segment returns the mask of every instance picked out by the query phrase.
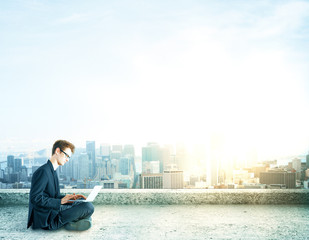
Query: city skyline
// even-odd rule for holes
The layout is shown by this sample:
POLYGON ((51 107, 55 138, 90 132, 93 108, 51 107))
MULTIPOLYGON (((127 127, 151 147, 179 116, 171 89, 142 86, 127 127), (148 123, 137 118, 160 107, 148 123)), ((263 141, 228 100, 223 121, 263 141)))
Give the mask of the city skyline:
MULTIPOLYGON (((148 188, 152 189, 163 188, 172 189, 195 188, 279 188, 308 188, 309 166, 309 153, 305 157, 305 162, 300 158, 291 157, 285 165, 276 160, 259 162, 255 155, 243 162, 232 156, 227 160, 216 143, 220 139, 214 139, 209 153, 203 152, 206 150, 200 146, 195 149, 194 153, 189 153, 184 144, 177 144, 175 150, 173 145, 162 145, 152 142, 147 143, 142 149, 142 157, 137 157, 135 146, 130 144, 120 145, 101 144, 99 148, 95 148, 95 141, 85 141, 86 148, 76 148, 75 154, 71 156, 69 162, 57 170, 62 188, 91 188, 95 185, 101 185, 105 188, 148 188)), ((32 175, 43 164, 47 162, 48 150, 39 150, 34 155, 20 154, 6 156, 6 161, 0 161, 2 165, 0 169, 0 188, 30 188, 32 175)))
POLYGON ((306 53, 309 45, 308 37, 309 2, 303 1, 253 1, 249 3, 242 1, 203 2, 199 1, 178 1, 135 2, 121 1, 115 3, 72 1, 65 2, 12 1, 0 3, 0 29, 3 34, 0 40, 1 63, 0 126, 0 151, 49 148, 56 139, 66 139, 81 147, 88 139, 101 143, 131 143, 141 146, 149 141, 163 143, 208 144, 213 135, 220 137, 231 153, 240 156, 245 152, 256 151, 263 159, 308 153, 309 144, 309 111, 308 57, 306 53))
MULTIPOLYGON (((76 153, 72 154, 74 159, 82 152, 88 155, 88 159, 93 159, 89 154, 87 147, 88 143, 93 143, 93 147, 95 158, 104 156, 104 153, 102 156, 102 148, 107 147, 111 149, 115 147, 123 146, 121 147, 132 146, 135 150, 135 156, 141 159, 143 155, 143 149, 149 145, 154 144, 161 148, 168 148, 170 156, 176 156, 179 149, 183 149, 185 155, 192 161, 190 165, 186 166, 188 171, 202 172, 200 167, 207 168, 211 168, 211 164, 219 159, 222 164, 230 165, 235 161, 243 166, 251 165, 250 166, 267 161, 277 161, 277 166, 286 165, 293 159, 299 159, 303 162, 306 162, 306 157, 309 153, 301 154, 302 153, 286 156, 279 156, 272 158, 261 158, 256 151, 243 152, 242 155, 234 155, 229 152, 229 148, 225 148, 225 146, 213 144, 213 146, 206 146, 201 144, 197 144, 190 146, 188 146, 183 143, 172 143, 166 144, 150 141, 140 146, 128 143, 119 143, 115 144, 111 143, 96 143, 98 142, 88 140, 81 146, 76 146, 76 153), (198 167, 197 163, 202 164, 198 167)), ((30 150, 22 150, 8 151, 6 152, 0 151, 0 162, 5 163, 8 155, 12 155, 21 158, 33 158, 42 157, 46 158, 44 161, 50 158, 51 154, 51 148, 49 147, 30 150)))
MULTIPOLYGON (((95 146, 95 153, 100 155, 101 150, 102 146, 121 146, 132 145, 135 149, 135 155, 142 158, 143 148, 152 143, 156 144, 161 147, 167 147, 171 149, 171 155, 175 155, 176 153, 177 146, 183 146, 187 154, 191 156, 195 156, 197 158, 204 158, 203 162, 205 163, 210 162, 212 157, 213 147, 210 142, 208 146, 204 144, 199 144, 187 145, 183 142, 171 143, 163 143, 151 141, 145 142, 140 145, 129 143, 109 143, 107 142, 101 143, 91 140, 87 140, 81 145, 74 145, 78 151, 83 151, 87 154, 87 142, 94 142, 95 146)), ((279 165, 281 164, 284 165, 289 161, 294 158, 299 158, 303 161, 305 161, 305 157, 309 152, 308 150, 304 153, 297 153, 289 155, 280 155, 267 158, 264 158, 259 155, 258 152, 253 149, 250 151, 245 151, 240 155, 236 155, 231 152, 229 152, 230 148, 224 145, 220 145, 219 153, 223 162, 228 164, 231 161, 236 160, 243 163, 248 162, 252 162, 252 158, 256 162, 270 161, 277 160, 279 165)), ((51 147, 49 146, 38 148, 37 149, 33 144, 30 149, 22 148, 7 149, 6 151, 0 151, 0 159, 5 160, 8 155, 22 156, 26 154, 28 156, 34 156, 36 152, 44 152, 46 158, 49 158, 51 155, 51 147)))

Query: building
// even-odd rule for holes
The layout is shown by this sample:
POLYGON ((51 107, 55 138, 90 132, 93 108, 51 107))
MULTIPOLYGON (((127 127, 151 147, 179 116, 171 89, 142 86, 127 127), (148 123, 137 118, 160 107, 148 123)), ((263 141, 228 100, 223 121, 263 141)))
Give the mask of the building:
POLYGON ((170 171, 164 171, 163 176, 163 188, 166 189, 183 189, 184 185, 183 171, 177 170, 172 171, 172 170, 170 171))
POLYGON ((122 152, 123 156, 127 156, 129 155, 134 157, 135 155, 135 150, 134 145, 124 145, 123 151, 122 152))
POLYGON ((117 190, 118 186, 118 183, 113 180, 104 180, 103 183, 103 188, 106 189, 114 189, 116 188, 117 190))
POLYGON ((292 162, 288 162, 287 170, 289 171, 293 170, 292 162))
POLYGON ((209 165, 210 169, 210 176, 207 178, 211 178, 206 182, 209 182, 211 186, 215 186, 225 181, 225 179, 221 177, 220 180, 222 181, 219 181, 219 177, 222 176, 222 165, 224 145, 224 137, 219 134, 215 134, 211 136, 210 143, 210 161, 209 165))
POLYGON ((292 167, 295 171, 300 172, 301 170, 301 160, 297 158, 296 158, 292 160, 292 167))
POLYGON ((197 175, 190 175, 189 185, 191 186, 195 186, 195 183, 200 181, 200 177, 197 175))
POLYGON ((122 152, 120 151, 112 151, 110 157, 112 158, 110 159, 115 159, 120 160, 120 159, 122 156, 122 152))
POLYGON ((152 173, 157 174, 155 173, 160 173, 160 162, 158 161, 150 161, 148 162, 143 162, 142 165, 142 170, 143 168, 142 172, 145 173, 152 173))
POLYGON ((78 158, 78 162, 79 176, 78 174, 77 179, 81 179, 82 180, 91 178, 89 174, 91 165, 90 163, 89 154, 87 153, 81 153, 78 158))
POLYGON ((4 177, 4 170, 2 169, 0 169, 0 180, 3 181, 4 177))
POLYGON ((21 158, 15 158, 14 161, 14 165, 13 172, 20 172, 21 170, 22 165, 23 167, 23 159, 21 158))
POLYGON ((164 169, 168 164, 170 160, 170 156, 169 149, 167 148, 160 148, 159 144, 155 143, 148 143, 148 145, 147 146, 142 148, 142 172, 144 173, 148 173, 155 172, 150 169, 147 167, 151 167, 154 164, 148 164, 151 162, 158 162, 159 164, 159 171, 157 172, 163 173, 164 169))
POLYGON ((89 162, 91 165, 91 167, 89 169, 89 176, 93 178, 96 174, 96 164, 95 147, 95 141, 86 141, 86 151, 88 155, 89 161, 89 162))
POLYGON ((103 180, 113 179, 112 178, 113 173, 112 170, 112 165, 111 161, 110 156, 102 156, 102 161, 103 177, 102 175, 103 180))
POLYGON ((211 186, 215 186, 218 185, 219 179, 219 171, 218 160, 214 155, 210 155, 213 157, 211 157, 210 166, 210 184, 211 186))
POLYGON ((176 154, 175 159, 177 166, 179 170, 186 170, 188 166, 187 165, 187 155, 185 145, 182 143, 177 143, 176 146, 176 154))
POLYGON ((285 184, 286 186, 286 188, 296 188, 296 174, 295 172, 279 171, 271 171, 267 172, 261 172, 260 175, 260 183, 263 184, 271 185, 274 184, 285 184))
POLYGON ((100 167, 102 170, 101 180, 108 180, 112 178, 112 174, 111 157, 111 146, 108 144, 101 144, 100 147, 100 154, 101 156, 100 167))
POLYGON ((123 179, 121 180, 106 180, 102 181, 103 185, 103 188, 106 189, 126 189, 130 188, 130 181, 126 180, 128 179, 123 179))
POLYGON ((126 144, 128 145, 124 145, 123 154, 123 156, 129 158, 130 162, 129 169, 129 174, 132 167, 132 169, 134 176, 135 179, 136 175, 136 166, 135 159, 136 161, 135 156, 135 150, 134 145, 130 145, 126 144))
POLYGON ((148 145, 147 146, 142 148, 142 160, 143 162, 158 161, 160 160, 160 148, 159 144, 155 143, 148 143, 148 145))
POLYGON ((301 171, 300 176, 301 174, 300 181, 302 181, 306 180, 306 174, 307 166, 306 162, 301 162, 301 171))
POLYGON ((267 171, 267 167, 264 165, 257 165, 253 167, 252 166, 252 170, 254 174, 254 177, 259 178, 260 178, 260 174, 261 172, 265 172, 267 171))
POLYGON ((120 160, 119 169, 121 174, 124 175, 129 175, 130 167, 130 159, 127 157, 121 157, 120 160))
POLYGON ((309 170, 308 168, 305 172, 305 178, 306 180, 309 179, 309 170))
POLYGON ((16 172, 15 173, 9 174, 9 183, 16 183, 20 182, 20 174, 16 172))
POLYGON ((8 155, 7 158, 7 168, 12 170, 9 170, 10 173, 11 171, 11 174, 14 170, 14 156, 12 155, 8 155))
POLYGON ((118 172, 120 172, 119 168, 120 166, 120 160, 122 156, 122 152, 120 151, 113 150, 111 153, 111 154, 110 158, 111 156, 112 167, 112 171, 113 173, 118 172))
POLYGON ((151 167, 150 161, 151 162, 159 162, 160 164, 160 148, 158 144, 154 143, 148 143, 148 145, 147 146, 142 148, 142 172, 145 173, 150 173, 154 172, 150 169, 151 167))
POLYGON ((254 173, 247 170, 241 169, 237 169, 239 170, 233 170, 233 183, 236 184, 243 185, 244 183, 248 183, 253 181, 254 177, 254 173))
POLYGON ((123 149, 122 145, 112 145, 112 150, 113 152, 117 151, 122 153, 123 149))
POLYGON ((24 182, 28 181, 28 170, 26 166, 23 166, 21 167, 20 180, 24 182))
POLYGON ((100 155, 103 156, 110 156, 111 150, 111 146, 107 144, 101 144, 100 147, 100 155))
POLYGON ((162 147, 161 150, 160 154, 161 154, 160 171, 160 172, 164 172, 162 171, 167 170, 168 166, 169 166, 174 163, 171 162, 171 155, 170 148, 168 147, 162 147))
POLYGON ((154 174, 149 174, 144 173, 140 174, 140 188, 145 189, 162 189, 163 187, 163 175, 162 173, 154 174))

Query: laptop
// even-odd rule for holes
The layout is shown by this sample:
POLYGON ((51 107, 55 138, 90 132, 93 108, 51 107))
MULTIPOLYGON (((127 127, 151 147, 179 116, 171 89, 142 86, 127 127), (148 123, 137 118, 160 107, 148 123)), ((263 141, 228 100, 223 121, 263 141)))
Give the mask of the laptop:
POLYGON ((103 187, 100 185, 96 185, 98 186, 95 186, 87 198, 88 199, 82 199, 72 200, 68 200, 71 202, 90 202, 94 201, 94 200, 101 189, 103 187))

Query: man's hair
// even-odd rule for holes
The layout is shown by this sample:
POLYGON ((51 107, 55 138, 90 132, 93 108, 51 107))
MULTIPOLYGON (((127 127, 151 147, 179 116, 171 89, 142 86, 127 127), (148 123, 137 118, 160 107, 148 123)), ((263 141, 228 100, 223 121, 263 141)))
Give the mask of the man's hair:
POLYGON ((70 148, 73 154, 75 150, 75 146, 71 143, 65 140, 57 140, 54 144, 52 150, 52 155, 53 155, 58 147, 60 148, 60 150, 64 151, 65 148, 70 148))

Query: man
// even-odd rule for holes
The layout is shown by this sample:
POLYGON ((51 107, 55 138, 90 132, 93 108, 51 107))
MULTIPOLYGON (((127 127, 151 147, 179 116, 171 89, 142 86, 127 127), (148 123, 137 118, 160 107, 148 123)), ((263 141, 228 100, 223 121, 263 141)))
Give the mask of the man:
POLYGON ((70 158, 76 147, 70 142, 63 140, 59 140, 54 143, 50 160, 35 171, 32 177, 31 187, 29 199, 29 208, 27 229, 32 225, 33 230, 39 228, 47 230, 53 230, 58 229, 64 226, 68 230, 78 230, 80 231, 89 229, 91 226, 91 215, 93 214, 94 210, 92 203, 86 202, 74 202, 77 198, 82 198, 86 199, 85 196, 72 194, 64 195, 60 195, 60 191, 58 178, 56 170, 59 166, 63 166, 70 158))

